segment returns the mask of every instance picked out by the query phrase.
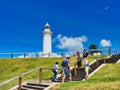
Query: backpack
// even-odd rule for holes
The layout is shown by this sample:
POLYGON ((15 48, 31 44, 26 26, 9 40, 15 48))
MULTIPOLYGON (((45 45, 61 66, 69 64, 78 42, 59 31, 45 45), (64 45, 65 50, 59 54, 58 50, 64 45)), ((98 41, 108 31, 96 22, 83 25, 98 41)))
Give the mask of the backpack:
POLYGON ((65 60, 63 60, 61 64, 63 68, 64 67, 67 67, 68 66, 68 62, 65 60))

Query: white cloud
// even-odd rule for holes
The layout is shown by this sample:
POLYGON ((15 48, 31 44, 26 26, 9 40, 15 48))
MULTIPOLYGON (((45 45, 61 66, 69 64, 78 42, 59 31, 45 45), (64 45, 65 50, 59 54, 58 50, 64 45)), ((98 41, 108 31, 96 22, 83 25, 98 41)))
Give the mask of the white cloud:
POLYGON ((107 47, 111 46, 111 41, 109 40, 103 39, 100 41, 100 45, 103 47, 107 47))
POLYGON ((60 33, 54 40, 55 42, 59 42, 58 43, 57 47, 60 49, 67 49, 69 51, 73 51, 83 49, 83 43, 87 41, 87 37, 86 36, 76 37, 72 37, 62 36, 60 33))
MULTIPOLYGON (((25 58, 23 57, 27 58, 31 58, 42 57, 42 52, 32 52, 30 53, 25 53, 25 57, 24 55, 19 55, 13 58, 25 58)), ((23 54, 24 54, 24 53, 23 52, 23 54)), ((16 55, 17 55, 17 54, 16 53, 16 55)))
MULTIPOLYGON (((16 58, 24 58, 24 55, 19 55, 21 56, 13 57, 16 58)), ((30 58, 27 56, 25 56, 25 58, 30 58)))
MULTIPOLYGON (((19 55, 13 58, 32 58, 43 57, 49 57, 49 54, 45 56, 43 56, 43 53, 41 52, 34 52, 30 53, 25 53, 25 57, 24 55, 19 55)), ((62 57, 61 54, 56 53, 52 53, 50 57, 62 57)), ((24 53, 23 52, 23 54, 24 54, 24 53)))
POLYGON ((108 10, 109 8, 107 5, 104 9, 104 10, 108 10))
POLYGON ((99 10, 97 10, 97 13, 103 13, 109 10, 109 6, 104 7, 103 9, 99 10))

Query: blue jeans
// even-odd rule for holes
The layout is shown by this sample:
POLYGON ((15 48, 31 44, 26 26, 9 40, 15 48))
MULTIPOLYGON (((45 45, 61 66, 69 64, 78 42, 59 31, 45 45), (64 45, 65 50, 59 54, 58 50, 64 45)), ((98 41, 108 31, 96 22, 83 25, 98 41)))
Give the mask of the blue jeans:
POLYGON ((54 80, 57 79, 57 72, 53 70, 54 75, 53 78, 54 80))

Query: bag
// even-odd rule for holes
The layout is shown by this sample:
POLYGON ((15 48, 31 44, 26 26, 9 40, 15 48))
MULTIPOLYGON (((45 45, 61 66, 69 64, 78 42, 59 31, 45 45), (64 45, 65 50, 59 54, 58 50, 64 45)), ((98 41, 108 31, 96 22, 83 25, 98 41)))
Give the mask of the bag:
POLYGON ((64 59, 61 64, 63 66, 61 67, 66 67, 67 65, 67 63, 64 59))

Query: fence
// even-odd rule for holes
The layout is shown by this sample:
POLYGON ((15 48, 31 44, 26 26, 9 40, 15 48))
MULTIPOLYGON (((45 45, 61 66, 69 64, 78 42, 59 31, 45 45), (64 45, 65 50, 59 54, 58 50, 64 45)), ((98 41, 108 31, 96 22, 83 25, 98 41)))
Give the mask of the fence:
MULTIPOLYGON (((44 54, 41 52, 14 52, 4 53, 0 53, 0 58, 36 58, 51 57, 64 57, 68 54, 72 56, 76 56, 76 52, 78 51, 73 51, 71 52, 63 52, 49 53, 44 54)), ((112 50, 109 48, 106 48, 102 49, 95 49, 87 50, 91 56, 92 55, 93 55, 94 52, 94 55, 99 55, 97 54, 104 55, 112 55, 118 53, 120 53, 120 51, 116 50, 112 50), (90 53, 93 52, 92 54, 90 53)), ((82 55, 82 52, 81 53, 82 55)))
MULTIPOLYGON (((44 54, 41 52, 14 52, 4 53, 0 53, 0 58, 34 58, 49 57, 64 57, 68 54, 72 56, 75 56, 77 51, 74 51, 70 52, 63 52, 49 53, 44 54)), ((120 53, 120 51, 116 50, 112 50, 109 48, 106 48, 102 49, 95 49, 87 50, 89 53, 94 52, 100 52, 101 55, 110 55, 118 53, 120 53)), ((97 55, 99 53, 93 53, 97 55)))

